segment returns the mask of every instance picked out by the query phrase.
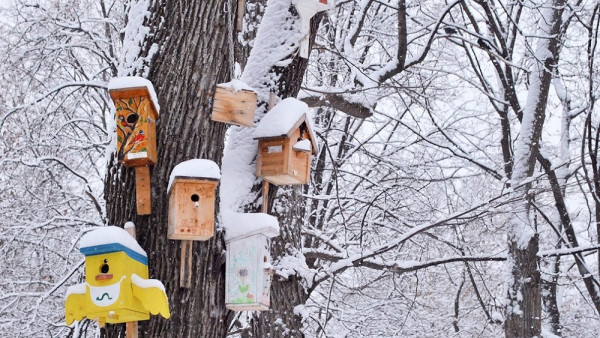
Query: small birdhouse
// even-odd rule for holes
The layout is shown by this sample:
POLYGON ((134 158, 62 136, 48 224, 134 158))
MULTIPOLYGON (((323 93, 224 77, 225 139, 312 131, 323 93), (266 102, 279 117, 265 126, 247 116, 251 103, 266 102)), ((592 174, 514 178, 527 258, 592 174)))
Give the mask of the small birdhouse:
POLYGON ((309 182, 310 174, 311 154, 316 154, 318 147, 312 127, 307 104, 293 98, 288 98, 283 100, 267 113, 256 127, 253 135, 258 141, 258 149, 256 169, 256 175, 276 185, 282 185, 305 184, 309 182))
POLYGON ((92 231, 84 235, 80 243, 80 251, 85 257, 85 282, 68 288, 65 305, 66 324, 70 325, 75 319, 79 321, 86 318, 98 321, 102 325, 106 323, 120 323, 131 322, 149 319, 149 314, 161 314, 165 319, 170 317, 167 297, 165 293, 164 285, 158 280, 148 279, 148 259, 146 253, 139 245, 136 240, 123 229, 115 226, 107 226, 92 231))
POLYGON ((128 167, 136 167, 136 185, 137 213, 141 215, 151 214, 151 197, 150 174, 149 166, 155 164, 157 160, 156 131, 156 121, 159 116, 159 104, 152 83, 145 79, 138 77, 123 77, 112 79, 108 85, 110 95, 114 102, 116 110, 116 122, 117 156, 118 160, 128 167))
POLYGON ((299 54, 301 58, 308 58, 310 50, 309 51, 310 29, 310 21, 313 16, 319 12, 327 10, 332 7, 329 3, 328 5, 328 0, 297 0, 295 5, 298 13, 301 19, 301 32, 303 36, 301 43, 299 54))
POLYGON ((170 176, 168 188, 169 194, 168 239, 206 241, 214 235, 214 217, 216 188, 220 178, 220 171, 218 165, 212 161, 201 159, 193 159, 179 164, 174 168, 170 176))
POLYGON ((257 214, 237 214, 233 217, 229 217, 234 221, 226 221, 226 243, 227 247, 226 264, 226 308, 237 311, 255 311, 268 310, 270 306, 270 289, 273 272, 269 250, 270 238, 274 237, 279 235, 279 226, 275 217, 259 213, 257 214))
POLYGON ((254 118, 254 114, 257 104, 257 94, 254 90, 244 83, 238 80, 233 80, 228 83, 218 84, 216 87, 212 110, 211 119, 215 121, 242 126, 253 126, 254 118))

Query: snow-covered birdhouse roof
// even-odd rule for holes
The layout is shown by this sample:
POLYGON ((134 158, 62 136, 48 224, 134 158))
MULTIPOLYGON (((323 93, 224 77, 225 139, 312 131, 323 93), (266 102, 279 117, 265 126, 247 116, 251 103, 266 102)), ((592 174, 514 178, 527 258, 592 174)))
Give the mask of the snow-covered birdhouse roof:
POLYGON ((236 79, 234 79, 230 81, 230 82, 217 84, 218 87, 228 88, 233 89, 234 93, 235 92, 242 90, 250 91, 254 91, 255 90, 244 82, 236 79))
POLYGON ((132 236, 125 230, 119 227, 113 226, 106 226, 90 231, 83 236, 80 242, 80 252, 86 256, 90 256, 123 251, 130 257, 146 265, 148 264, 147 254, 132 236))
POLYGON ((220 180, 221 176, 219 166, 214 161, 203 159, 194 159, 182 162, 175 166, 170 174, 167 191, 170 191, 172 185, 176 177, 191 178, 197 179, 220 180))
POLYGON ((229 211, 223 211, 221 214, 221 219, 225 230, 225 239, 227 242, 249 237, 257 234, 261 234, 270 238, 279 236, 280 229, 278 221, 276 217, 263 213, 240 213, 229 211))
POLYGON ((313 153, 316 154, 318 148, 318 144, 313 129, 313 123, 310 115, 310 111, 307 104, 294 98, 286 98, 273 107, 261 120, 258 124, 253 134, 253 139, 258 139, 282 137, 290 137, 291 134, 305 122, 311 140, 313 153))
POLYGON ((145 96, 149 96, 152 104, 155 110, 156 114, 160 114, 160 107, 158 101, 157 95, 151 82, 148 80, 141 77, 133 76, 127 77, 119 77, 111 79, 108 84, 108 89, 113 100, 120 98, 124 95, 145 96))

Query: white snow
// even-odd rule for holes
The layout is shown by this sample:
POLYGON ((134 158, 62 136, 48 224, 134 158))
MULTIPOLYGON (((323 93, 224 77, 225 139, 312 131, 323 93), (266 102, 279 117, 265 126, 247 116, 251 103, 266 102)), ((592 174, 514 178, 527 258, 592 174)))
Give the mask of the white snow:
POLYGON ((67 297, 72 294, 85 294, 86 292, 86 283, 79 283, 81 284, 76 284, 68 287, 66 293, 66 297, 67 297))
POLYGON ((149 72, 149 64, 154 54, 159 50, 159 46, 156 44, 151 45, 147 55, 143 56, 143 48, 146 43, 146 38, 150 33, 150 28, 143 23, 151 16, 149 9, 150 0, 138 0, 131 2, 128 12, 128 19, 126 27, 122 31, 124 34, 123 45, 118 72, 119 76, 138 74, 143 76, 147 76, 149 72))
POLYGON ((132 236, 125 230, 119 227, 113 226, 108 226, 104 227, 98 228, 87 233, 83 236, 80 242, 80 248, 84 248, 107 244, 118 243, 146 257, 148 257, 146 253, 132 236))
POLYGON ((135 224, 133 222, 129 221, 125 223, 124 226, 125 229, 131 228, 135 228, 135 224))
POLYGON ((152 84, 149 80, 136 76, 128 76, 122 77, 113 78, 109 81, 108 86, 108 90, 126 89, 129 88, 146 87, 150 94, 151 99, 153 102, 158 114, 160 114, 160 107, 158 101, 157 95, 152 84))
POLYGON ((239 213, 228 210, 221 213, 222 223, 226 230, 225 233, 225 240, 229 241, 258 234, 262 234, 270 238, 279 236, 279 223, 276 217, 263 213, 239 213))
POLYGON ((163 283, 161 281, 154 279, 145 279, 141 277, 134 273, 131 275, 132 281, 132 283, 141 288, 158 288, 164 292, 165 292, 165 288, 163 283))
POLYGON ((194 159, 186 161, 180 163, 174 167, 169 178, 168 187, 167 191, 169 191, 175 178, 180 176, 197 178, 203 178, 214 179, 219 180, 221 176, 220 170, 218 165, 214 161, 203 159, 194 159))
POLYGON ((293 146, 293 150, 300 151, 311 152, 312 148, 311 149, 311 144, 310 140, 306 139, 305 139, 298 142, 293 146))
POLYGON ((279 103, 268 112, 261 120, 258 124, 253 134, 254 139, 260 138, 273 137, 287 135, 298 121, 304 117, 306 117, 306 122, 312 130, 312 124, 308 116, 309 112, 309 108, 307 104, 294 98, 286 98, 279 103))
POLYGON ((236 92, 242 90, 253 91, 255 90, 244 82, 236 79, 234 79, 230 81, 230 82, 218 84, 217 87, 231 88, 236 92))

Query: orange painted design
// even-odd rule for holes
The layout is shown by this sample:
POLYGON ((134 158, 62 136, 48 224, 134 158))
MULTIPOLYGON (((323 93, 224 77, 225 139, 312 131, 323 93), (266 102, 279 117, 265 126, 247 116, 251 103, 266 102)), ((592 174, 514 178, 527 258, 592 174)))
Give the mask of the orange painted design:
POLYGON ((95 276, 95 279, 98 280, 109 280, 113 278, 113 274, 109 273, 105 274, 99 274, 95 276))

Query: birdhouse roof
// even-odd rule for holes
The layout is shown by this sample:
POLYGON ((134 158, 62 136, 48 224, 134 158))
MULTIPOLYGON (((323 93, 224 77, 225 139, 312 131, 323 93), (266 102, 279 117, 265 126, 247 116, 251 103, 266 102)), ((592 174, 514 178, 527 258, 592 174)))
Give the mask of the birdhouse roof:
POLYGON ((80 252, 86 256, 90 256, 122 251, 132 258, 146 265, 148 264, 147 254, 130 234, 122 228, 114 226, 106 226, 90 231, 83 236, 80 242, 80 252))
POLYGON ((281 137, 289 137, 302 123, 306 123, 313 148, 313 153, 317 153, 318 145, 313 129, 313 124, 309 108, 307 104, 294 98, 286 98, 272 108, 261 120, 258 124, 253 134, 253 139, 259 139, 281 137))
POLYGON ((226 241, 230 241, 249 237, 253 235, 260 234, 270 238, 279 236, 280 229, 278 221, 276 217, 263 213, 238 213, 230 211, 221 212, 221 219, 226 230, 224 236, 226 241))
POLYGON ((182 177, 200 179, 219 180, 221 175, 219 167, 214 161, 203 159, 194 159, 182 162, 175 166, 170 174, 167 191, 170 191, 172 185, 176 177, 182 177))
POLYGON ((109 94, 113 100, 138 96, 149 96, 152 104, 157 115, 160 113, 160 107, 158 101, 157 95, 151 82, 148 80, 141 77, 133 76, 128 77, 121 77, 113 78, 109 81, 108 86, 109 94))
POLYGON ((235 93, 236 92, 242 90, 250 91, 254 91, 255 90, 244 82, 236 79, 234 79, 229 82, 225 83, 217 84, 218 87, 229 88, 233 89, 235 93))

